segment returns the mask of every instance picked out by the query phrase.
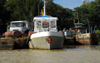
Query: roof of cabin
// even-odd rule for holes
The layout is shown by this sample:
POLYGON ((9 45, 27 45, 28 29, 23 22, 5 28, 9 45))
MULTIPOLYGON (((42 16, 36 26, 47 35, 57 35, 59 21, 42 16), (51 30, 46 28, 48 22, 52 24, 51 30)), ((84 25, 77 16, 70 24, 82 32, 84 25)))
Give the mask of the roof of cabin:
POLYGON ((75 25, 82 24, 84 23, 75 23, 75 25))
POLYGON ((37 16, 32 18, 35 19, 45 19, 43 18, 48 19, 54 19, 58 20, 58 18, 57 17, 53 17, 49 16, 45 15, 47 16, 37 16))
POLYGON ((87 27, 72 27, 72 29, 78 29, 76 28, 85 29, 89 27, 87 27))

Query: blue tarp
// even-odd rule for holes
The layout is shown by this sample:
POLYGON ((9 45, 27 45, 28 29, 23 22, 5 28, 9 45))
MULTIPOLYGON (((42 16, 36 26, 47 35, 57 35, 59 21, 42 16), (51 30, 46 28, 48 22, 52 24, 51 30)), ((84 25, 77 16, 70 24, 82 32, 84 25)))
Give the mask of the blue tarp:
MULTIPOLYGON (((47 16, 34 16, 37 17, 51 17, 49 16, 45 15, 47 16)), ((34 17, 33 18, 34 20, 34 17)))
POLYGON ((51 17, 49 16, 41 16, 44 17, 51 17))

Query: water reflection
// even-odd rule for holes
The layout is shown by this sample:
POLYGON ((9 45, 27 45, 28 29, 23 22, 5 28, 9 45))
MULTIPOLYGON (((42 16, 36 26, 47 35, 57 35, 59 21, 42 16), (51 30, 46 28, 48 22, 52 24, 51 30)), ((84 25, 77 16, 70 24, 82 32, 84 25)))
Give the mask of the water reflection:
POLYGON ((74 46, 76 45, 72 45, 68 46, 64 46, 63 49, 57 49, 47 50, 31 49, 23 49, 7 50, 0 50, 0 63, 100 63, 100 46, 96 45, 91 46, 87 45, 80 45, 74 46))
POLYGON ((78 51, 83 50, 100 50, 100 45, 67 45, 62 47, 64 48, 62 49, 73 50, 80 50, 78 51))

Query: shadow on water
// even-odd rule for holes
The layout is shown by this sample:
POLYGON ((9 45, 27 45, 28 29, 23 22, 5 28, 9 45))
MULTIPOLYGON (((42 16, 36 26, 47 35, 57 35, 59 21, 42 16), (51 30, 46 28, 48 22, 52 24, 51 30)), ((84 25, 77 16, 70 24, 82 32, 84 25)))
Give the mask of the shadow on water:
MULTIPOLYGON (((99 50, 100 52, 100 45, 63 45, 63 48, 61 49, 51 49, 47 51, 62 51, 75 50, 79 51, 82 50, 99 50)), ((19 49, 21 48, 15 49, 9 49, 6 47, 7 48, 3 48, 1 49, 0 47, 0 50, 24 50, 22 49, 27 50, 43 50, 44 52, 44 49, 35 49, 23 48, 19 49)))
POLYGON ((100 45, 67 45, 63 46, 63 49, 72 50, 100 50, 100 45))
MULTIPOLYGON (((100 50, 100 45, 64 45, 62 49, 50 49, 50 50, 48 50, 48 51, 53 51, 54 52, 54 51, 68 51, 68 50, 77 50, 77 51, 86 50, 87 51, 87 50, 100 50)), ((42 51, 45 51, 44 49, 30 49, 30 50, 42 50, 42 51)), ((47 51, 47 50, 46 51, 47 51)))

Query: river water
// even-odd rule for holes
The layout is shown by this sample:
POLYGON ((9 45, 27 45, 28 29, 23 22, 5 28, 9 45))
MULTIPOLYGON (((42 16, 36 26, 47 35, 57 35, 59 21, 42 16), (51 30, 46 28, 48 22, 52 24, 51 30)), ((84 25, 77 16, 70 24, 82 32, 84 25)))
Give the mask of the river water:
POLYGON ((23 49, 7 50, 0 50, 0 63, 100 63, 100 46, 86 46, 78 45, 80 46, 75 46, 71 45, 73 46, 64 46, 63 49, 57 49, 49 50, 45 50, 29 49, 23 49))

